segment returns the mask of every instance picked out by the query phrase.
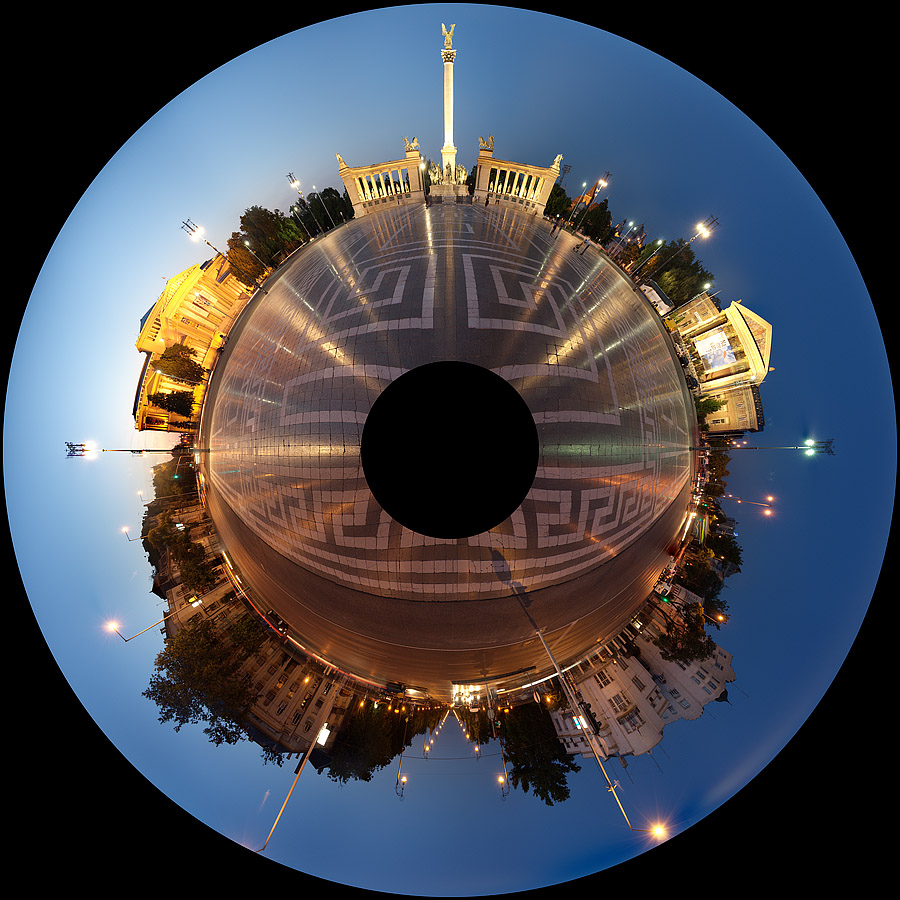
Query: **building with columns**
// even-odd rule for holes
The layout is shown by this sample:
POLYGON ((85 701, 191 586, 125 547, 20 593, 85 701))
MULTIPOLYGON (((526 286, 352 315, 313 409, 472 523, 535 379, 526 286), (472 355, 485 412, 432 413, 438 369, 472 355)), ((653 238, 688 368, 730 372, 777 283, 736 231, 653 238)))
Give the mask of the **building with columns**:
POLYGON ((705 396, 720 394, 725 391, 761 384, 770 370, 769 366, 772 340, 772 326, 740 302, 733 302, 723 312, 714 297, 704 292, 668 313, 664 319, 666 325, 689 355, 700 393, 705 396))
MULTIPOLYGON (((232 272, 224 255, 219 254, 213 259, 194 265, 168 280, 162 293, 140 321, 140 331, 135 345, 137 350, 146 356, 138 381, 133 409, 136 430, 193 431, 197 425, 193 418, 159 408, 149 398, 154 394, 188 390, 193 387, 170 378, 154 369, 153 364, 169 346, 181 343, 195 351, 195 361, 207 369, 211 366, 217 348, 250 298, 246 288, 232 272)), ((195 394, 201 389, 193 386, 195 394)))
MULTIPOLYGON (((405 159, 352 167, 337 154, 339 173, 357 216, 370 213, 383 205, 425 202, 424 176, 425 160, 420 154, 418 139, 405 139, 405 159)), ((562 155, 558 155, 550 166, 545 167, 494 159, 494 136, 486 140, 479 138, 479 153, 477 157, 473 201, 489 204, 511 204, 538 214, 542 213, 553 185, 559 175, 562 155)), ((441 165, 435 164, 429 173, 430 183, 429 194, 433 199, 452 200, 469 196, 469 172, 457 162, 457 148, 454 141, 453 125, 454 107, 453 70, 457 51, 452 47, 454 24, 448 29, 442 24, 444 43, 441 53, 443 68, 443 143, 440 150, 441 165)))
POLYGON ((353 206, 355 217, 368 214, 384 204, 401 205, 412 203, 424 203, 425 196, 424 183, 424 161, 419 154, 419 144, 415 137, 411 142, 405 138, 405 158, 385 162, 351 167, 336 153, 339 165, 338 173, 353 206))
POLYGON ((480 139, 480 147, 476 165, 474 202, 482 202, 514 205, 537 214, 542 214, 552 188, 559 175, 562 155, 558 155, 550 166, 544 167, 498 159, 494 158, 494 137, 490 136, 489 140, 480 139))

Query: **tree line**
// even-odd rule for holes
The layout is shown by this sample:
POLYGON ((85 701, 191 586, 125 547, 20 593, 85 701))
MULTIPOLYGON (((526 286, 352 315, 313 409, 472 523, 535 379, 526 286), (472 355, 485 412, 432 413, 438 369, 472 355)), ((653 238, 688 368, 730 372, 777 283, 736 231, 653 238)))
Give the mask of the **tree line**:
MULTIPOLYGON (((634 243, 624 243, 616 250, 616 262, 627 271, 633 271, 641 265, 641 280, 654 280, 675 305, 685 303, 702 291, 702 285, 715 279, 697 257, 689 240, 679 238, 662 243, 641 247, 634 243)), ((551 219, 560 219, 587 236, 595 243, 605 247, 621 236, 613 224, 607 198, 579 209, 578 198, 571 198, 560 185, 554 183, 544 210, 544 215, 551 219)), ((644 229, 641 225, 635 230, 639 233, 644 229)))
POLYGON ((248 287, 255 287, 269 270, 276 267, 295 250, 317 235, 321 234, 354 217, 353 205, 345 189, 342 195, 334 188, 328 187, 319 192, 312 193, 292 204, 287 214, 277 209, 273 211, 257 205, 247 208, 240 218, 240 229, 233 232, 227 242, 228 248, 227 257, 231 268, 237 278, 248 287))

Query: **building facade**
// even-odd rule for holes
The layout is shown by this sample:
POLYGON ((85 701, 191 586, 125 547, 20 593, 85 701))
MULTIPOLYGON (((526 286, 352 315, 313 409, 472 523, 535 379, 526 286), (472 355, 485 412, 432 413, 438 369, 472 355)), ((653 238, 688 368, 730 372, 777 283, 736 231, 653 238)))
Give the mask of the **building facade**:
POLYGON ((739 435, 748 432, 760 432, 764 430, 765 420, 758 384, 742 384, 728 390, 709 392, 709 397, 723 404, 719 410, 706 416, 707 433, 711 435, 739 435))
POLYGON ((473 202, 514 205, 538 215, 542 214, 554 183, 559 176, 562 154, 558 155, 550 166, 542 167, 494 158, 494 136, 487 141, 481 139, 476 166, 473 202))
POLYGON ((207 370, 213 363, 217 348, 250 298, 246 288, 232 272, 224 255, 220 254, 210 260, 193 266, 168 280, 160 297, 141 319, 139 334, 135 346, 146 357, 138 380, 133 409, 136 431, 151 430, 186 432, 195 430, 197 425, 194 415, 184 415, 161 408, 149 398, 155 394, 189 390, 194 392, 198 410, 202 386, 185 384, 156 371, 153 365, 167 348, 180 343, 195 351, 195 360, 207 370))
MULTIPOLYGON (((652 640, 665 632, 665 620, 652 604, 648 604, 619 635, 569 672, 583 700, 589 705, 599 729, 598 737, 606 757, 623 757, 647 753, 662 740, 664 726, 681 719, 697 719, 709 701, 727 699, 726 683, 735 680, 731 654, 719 647, 710 658, 686 664, 664 659, 652 640)), ((559 738, 569 754, 590 757, 592 752, 583 732, 582 718, 577 712, 556 710, 550 713, 559 738)))
POLYGON ((425 198, 424 175, 425 162, 420 156, 417 138, 411 141, 405 139, 405 158, 355 167, 349 167, 340 155, 336 154, 339 165, 338 172, 353 207, 355 216, 362 216, 374 211, 386 204, 397 205, 424 203, 425 198))
POLYGON ((738 388, 761 384, 769 371, 772 336, 772 326, 739 302, 731 303, 723 312, 714 298, 704 291, 687 303, 676 308, 666 315, 664 320, 670 331, 677 334, 678 339, 689 355, 699 392, 707 396, 738 388))

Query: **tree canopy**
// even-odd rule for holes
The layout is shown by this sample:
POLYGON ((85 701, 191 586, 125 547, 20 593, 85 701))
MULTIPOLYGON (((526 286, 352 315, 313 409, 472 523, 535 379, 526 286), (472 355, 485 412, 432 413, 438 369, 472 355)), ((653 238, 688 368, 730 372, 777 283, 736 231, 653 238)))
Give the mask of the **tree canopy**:
POLYGON ((541 799, 548 806, 565 801, 571 794, 566 780, 568 773, 580 771, 580 766, 566 752, 557 735, 548 711, 537 703, 530 703, 514 707, 502 720, 502 742, 507 762, 509 780, 512 785, 541 799))
POLYGON ((179 731, 186 724, 207 723, 204 732, 215 745, 232 744, 245 739, 248 714, 257 697, 249 684, 237 676, 241 665, 250 653, 261 645, 264 635, 262 629, 258 629, 258 641, 251 641, 245 634, 239 643, 223 640, 211 622, 198 616, 192 619, 171 638, 156 658, 149 685, 142 695, 156 703, 159 710, 159 723, 175 722, 174 731, 179 731))
POLYGON ((704 284, 713 280, 714 276, 704 268, 695 255, 693 244, 683 239, 677 239, 663 244, 651 252, 650 259, 640 273, 642 278, 654 280, 675 305, 685 303, 702 291, 704 284))
POLYGON ((189 348, 182 341, 174 344, 167 346, 158 359, 153 362, 153 367, 157 370, 176 380, 192 383, 201 383, 205 377, 207 371, 195 360, 196 352, 193 348, 189 348))

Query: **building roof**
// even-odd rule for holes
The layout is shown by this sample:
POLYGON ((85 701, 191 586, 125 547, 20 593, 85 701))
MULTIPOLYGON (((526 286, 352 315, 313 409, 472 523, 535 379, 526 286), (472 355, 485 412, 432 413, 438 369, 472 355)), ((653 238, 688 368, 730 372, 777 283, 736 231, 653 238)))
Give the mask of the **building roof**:
MULTIPOLYGON (((144 351, 145 355, 145 360, 140 373, 137 385, 133 408, 132 416, 137 417, 141 394, 148 370, 152 353, 149 351, 144 351)), ((146 315, 142 321, 146 320, 146 315)))
POLYGON ((734 309, 746 326, 760 355, 764 372, 769 369, 772 335, 772 325, 750 310, 738 301, 729 307, 729 312, 734 309))

